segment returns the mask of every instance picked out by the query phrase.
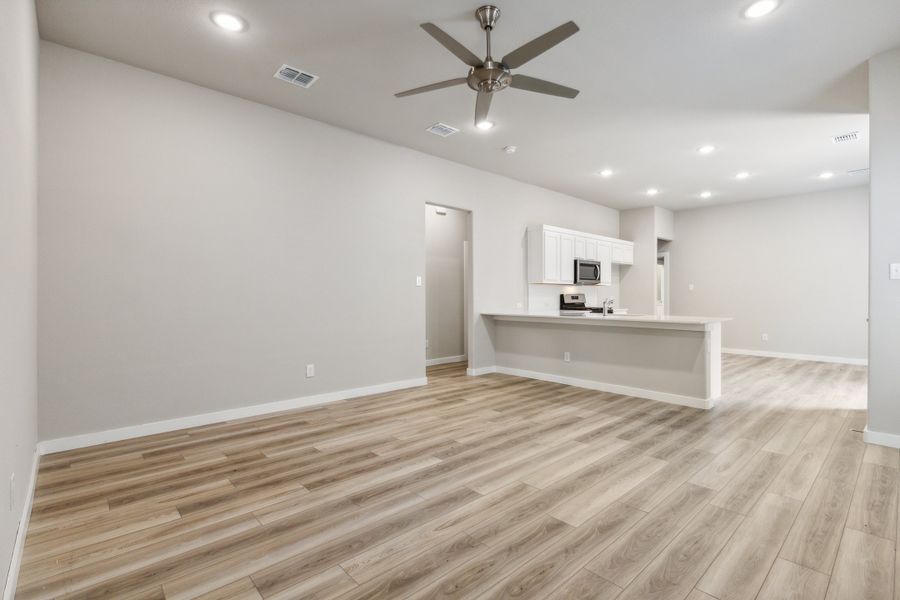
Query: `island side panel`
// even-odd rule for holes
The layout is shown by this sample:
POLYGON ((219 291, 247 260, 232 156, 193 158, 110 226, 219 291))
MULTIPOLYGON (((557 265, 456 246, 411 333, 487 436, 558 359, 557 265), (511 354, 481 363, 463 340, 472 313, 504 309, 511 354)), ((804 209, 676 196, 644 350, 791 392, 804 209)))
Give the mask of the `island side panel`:
POLYGON ((624 327, 601 327, 588 324, 562 324, 496 320, 494 335, 496 363, 499 371, 544 379, 709 409, 711 347, 707 342, 710 330, 693 331, 624 327), (564 361, 564 352, 570 352, 571 362, 564 361))
POLYGON ((707 398, 712 401, 719 399, 722 393, 722 324, 717 322, 707 325, 706 339, 707 355, 707 364, 706 369, 708 374, 707 381, 707 398))

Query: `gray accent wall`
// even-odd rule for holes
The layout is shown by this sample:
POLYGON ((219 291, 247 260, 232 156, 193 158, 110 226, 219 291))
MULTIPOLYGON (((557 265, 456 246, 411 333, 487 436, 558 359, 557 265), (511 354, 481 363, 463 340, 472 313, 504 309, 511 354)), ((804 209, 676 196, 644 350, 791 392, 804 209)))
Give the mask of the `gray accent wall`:
MULTIPOLYGON (((414 279, 425 274, 424 201, 473 211, 473 301, 469 358, 472 368, 494 365, 492 325, 477 315, 526 302, 524 240, 527 225, 545 223, 618 236, 618 211, 390 144, 272 108, 54 44, 41 43, 39 360, 40 438, 44 440, 359 387, 424 378, 425 295, 414 279), (316 377, 305 378, 304 364, 316 364, 316 377)), ((306 91, 284 88, 301 102, 306 91)), ((472 129, 456 135, 482 135, 472 129)))
POLYGON ((867 357, 868 187, 860 187, 814 194, 715 206, 675 213, 675 240, 669 244, 672 314, 732 317, 724 326, 724 348, 863 360, 867 357), (768 342, 762 340, 762 334, 768 334, 768 342))
MULTIPOLYGON (((900 436, 900 333, 900 280, 889 280, 889 264, 900 263, 900 48, 873 57, 869 63, 870 141, 871 192, 870 207, 870 257, 869 290, 870 325, 869 334, 868 429, 873 432, 900 436)), ((893 445, 900 445, 900 438, 896 437, 893 445)))
POLYGON ((37 31, 34 3, 30 0, 4 0, 0 5, 0 499, 0 588, 5 585, 16 536, 29 486, 36 441, 36 208, 36 137, 37 31), (12 507, 10 506, 8 486, 13 473, 12 507))

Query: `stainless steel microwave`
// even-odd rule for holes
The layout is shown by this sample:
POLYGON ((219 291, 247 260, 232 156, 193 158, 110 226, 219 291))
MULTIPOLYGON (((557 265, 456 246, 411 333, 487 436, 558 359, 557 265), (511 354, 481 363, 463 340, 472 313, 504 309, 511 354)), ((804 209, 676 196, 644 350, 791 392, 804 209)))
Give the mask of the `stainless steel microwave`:
POLYGON ((600 285, 602 278, 602 264, 598 261, 585 260, 579 259, 575 259, 574 264, 574 283, 578 285, 600 285))

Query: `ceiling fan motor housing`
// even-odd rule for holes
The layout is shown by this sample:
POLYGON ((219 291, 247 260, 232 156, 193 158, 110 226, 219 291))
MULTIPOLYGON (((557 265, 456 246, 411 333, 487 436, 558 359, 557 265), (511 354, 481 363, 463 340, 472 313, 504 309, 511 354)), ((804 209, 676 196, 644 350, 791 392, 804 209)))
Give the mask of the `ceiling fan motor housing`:
POLYGON ((511 82, 512 78, 509 68, 500 62, 492 60, 487 60, 483 66, 470 69, 467 79, 467 83, 470 88, 476 91, 495 92, 508 87, 511 82))

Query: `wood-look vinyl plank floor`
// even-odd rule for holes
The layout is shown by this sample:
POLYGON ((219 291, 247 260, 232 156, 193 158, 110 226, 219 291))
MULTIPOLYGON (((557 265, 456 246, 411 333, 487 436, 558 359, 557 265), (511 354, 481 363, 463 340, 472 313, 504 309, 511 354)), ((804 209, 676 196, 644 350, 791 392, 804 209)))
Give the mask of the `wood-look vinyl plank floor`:
POLYGON ((900 451, 865 445, 858 430, 865 422, 865 367, 727 355, 723 367, 726 393, 714 410, 705 411, 499 374, 468 378, 463 364, 429 367, 427 386, 102 445, 42 457, 16 599, 65 598, 248 600, 454 599, 753 600, 891 599, 895 592, 900 484, 900 451))

